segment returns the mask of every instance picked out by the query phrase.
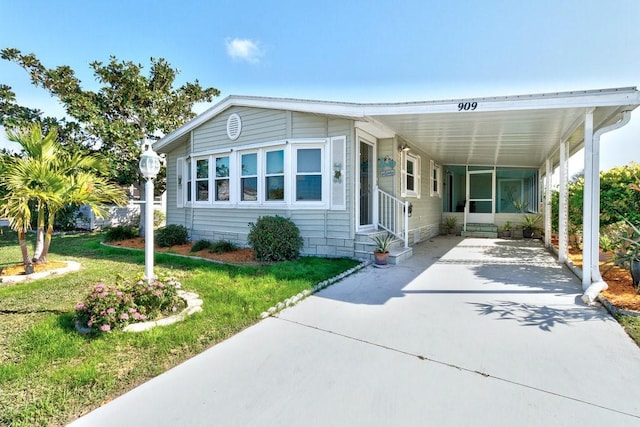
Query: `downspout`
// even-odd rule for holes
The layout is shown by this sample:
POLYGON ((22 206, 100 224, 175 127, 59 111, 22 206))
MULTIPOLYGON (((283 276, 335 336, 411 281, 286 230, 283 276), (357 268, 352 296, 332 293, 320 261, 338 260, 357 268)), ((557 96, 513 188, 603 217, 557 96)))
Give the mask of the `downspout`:
MULTIPOLYGON (((622 116, 620 120, 613 124, 599 129, 593 134, 592 161, 592 174, 593 180, 589 197, 592 199, 592 212, 590 225, 592 237, 590 243, 591 247, 589 252, 590 256, 590 260, 583 260, 583 266, 589 261, 591 276, 589 279, 592 283, 586 288, 582 298, 585 303, 592 304, 600 291, 607 289, 608 285, 603 280, 600 272, 599 263, 599 233, 600 221, 599 217, 600 211, 600 137, 605 133, 621 128, 629 123, 631 116, 631 111, 622 111, 622 116)), ((583 290, 584 288, 585 279, 583 276, 583 290)))

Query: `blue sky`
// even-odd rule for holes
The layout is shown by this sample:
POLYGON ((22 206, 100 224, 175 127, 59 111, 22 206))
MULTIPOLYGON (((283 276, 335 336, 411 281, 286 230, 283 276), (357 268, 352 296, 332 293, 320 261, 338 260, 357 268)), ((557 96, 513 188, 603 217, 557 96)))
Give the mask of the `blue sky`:
MULTIPOLYGON (((366 1, 241 1, 166 1, 156 0, 66 1, 0 0, 0 47, 16 47, 24 53, 34 52, 47 67, 70 65, 88 89, 96 87, 89 63, 95 60, 107 62, 110 55, 148 65, 150 57, 163 57, 180 70, 179 83, 198 79, 202 85, 218 87, 223 96, 235 94, 366 102, 427 100, 605 88, 640 85, 640 56, 634 46, 640 45, 640 2, 636 0, 616 0, 458 1, 449 2, 424 0, 366 1)), ((640 113, 634 112, 630 125, 603 138, 603 169, 640 160, 640 113)), ((60 117, 62 110, 43 90, 32 87, 25 72, 14 64, 0 60, 0 82, 12 86, 20 103, 60 117)))

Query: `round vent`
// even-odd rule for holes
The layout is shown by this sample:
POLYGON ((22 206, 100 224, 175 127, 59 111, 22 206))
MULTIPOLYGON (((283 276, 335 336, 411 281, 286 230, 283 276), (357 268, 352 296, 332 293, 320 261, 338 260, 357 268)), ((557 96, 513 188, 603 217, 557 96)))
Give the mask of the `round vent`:
POLYGON ((227 132, 228 136, 231 140, 235 140, 240 137, 241 132, 242 124, 240 116, 235 113, 230 115, 227 121, 227 132))

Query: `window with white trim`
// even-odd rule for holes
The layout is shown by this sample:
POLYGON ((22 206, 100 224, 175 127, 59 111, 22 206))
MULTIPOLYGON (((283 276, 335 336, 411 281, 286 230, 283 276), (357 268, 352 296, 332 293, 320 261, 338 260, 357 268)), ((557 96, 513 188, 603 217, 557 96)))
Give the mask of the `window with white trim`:
POLYGON ((258 201, 258 153, 254 152, 241 155, 240 195, 241 201, 258 201))
POLYGON ((322 184, 323 178, 322 169, 323 149, 319 148, 297 148, 295 157, 296 161, 295 166, 295 202, 306 201, 322 201, 322 184))
POLYGON ((421 162, 419 156, 407 152, 403 153, 401 173, 401 195, 404 197, 415 197, 419 198, 421 194, 420 192, 421 186, 421 162))
POLYGON ((430 195, 433 197, 441 197, 441 167, 432 160, 430 162, 430 195))
POLYGON ((195 154, 186 158, 178 158, 176 189, 178 195, 176 201, 177 207, 189 206, 198 208, 219 206, 266 207, 280 208, 284 207, 345 209, 345 192, 344 166, 346 158, 346 136, 328 138, 315 138, 268 142, 229 150, 195 154))
POLYGON ((265 162, 265 201, 285 201, 285 193, 284 152, 283 148, 278 150, 266 151, 265 162))
POLYGON ((220 157, 215 157, 215 181, 214 186, 215 190, 214 197, 215 201, 230 201, 230 181, 229 156, 222 156, 220 157))
POLYGON ((196 189, 196 202, 201 202, 199 201, 208 202, 209 200, 209 158, 203 159, 196 159, 196 177, 195 181, 196 189))

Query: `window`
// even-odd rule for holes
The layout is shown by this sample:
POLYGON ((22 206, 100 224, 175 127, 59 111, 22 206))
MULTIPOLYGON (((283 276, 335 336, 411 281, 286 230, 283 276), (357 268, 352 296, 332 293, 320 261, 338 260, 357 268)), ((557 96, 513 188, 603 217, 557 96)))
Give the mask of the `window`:
POLYGON ((229 186, 230 185, 229 178, 230 177, 229 170, 229 156, 222 157, 215 157, 215 166, 216 170, 215 175, 215 201, 230 201, 229 186))
POLYGON ((431 168, 430 175, 430 195, 433 197, 437 196, 440 197, 441 193, 440 189, 441 185, 441 166, 432 161, 430 161, 430 170, 431 168))
POLYGON ((284 160, 284 150, 266 151, 265 183, 266 195, 266 201, 284 201, 285 191, 284 160))
POLYGON ((197 159, 196 162, 196 201, 209 201, 209 159, 197 159))
POLYGON ((403 153, 401 176, 401 185, 402 183, 401 194, 404 197, 420 197, 421 164, 420 157, 409 153, 403 153))
POLYGON ((258 201, 258 172, 257 168, 258 164, 257 159, 257 153, 241 154, 241 178, 240 182, 241 186, 241 201, 258 201))
POLYGON ((296 153, 295 182, 295 201, 322 201, 322 148, 297 148, 296 153))
POLYGON ((191 161, 189 158, 186 163, 187 178, 186 183, 187 194, 186 197, 187 202, 191 202, 192 200, 192 174, 191 165, 191 161))

